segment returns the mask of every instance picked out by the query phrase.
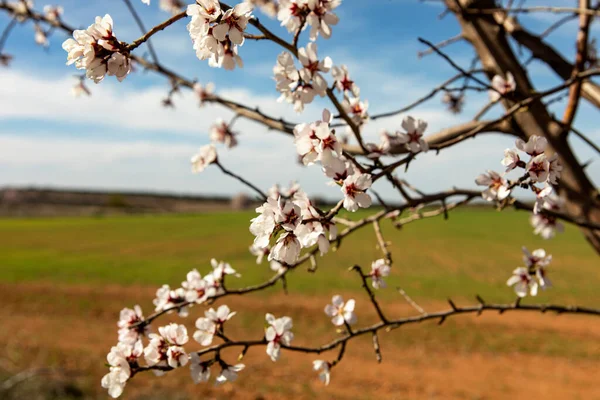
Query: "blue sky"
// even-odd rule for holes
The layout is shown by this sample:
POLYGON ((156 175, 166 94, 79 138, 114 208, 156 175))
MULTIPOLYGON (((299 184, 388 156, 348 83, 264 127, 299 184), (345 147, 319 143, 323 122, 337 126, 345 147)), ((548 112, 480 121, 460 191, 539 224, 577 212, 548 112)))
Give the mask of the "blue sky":
MULTIPOLYGON (((50 38, 51 46, 46 50, 34 45, 32 25, 28 23, 15 28, 4 50, 15 57, 11 69, 0 68, 0 185, 136 190, 200 194, 232 194, 246 190, 211 167, 201 175, 191 175, 188 158, 201 146, 209 142, 207 129, 217 117, 230 118, 232 113, 215 105, 199 108, 191 92, 175 96, 175 110, 161 108, 161 101, 170 87, 161 76, 142 71, 132 74, 122 84, 110 77, 98 85, 88 84, 94 94, 89 98, 73 98, 69 92, 78 71, 65 65, 66 55, 60 46, 67 36, 58 32, 50 38)), ((417 37, 438 42, 459 33, 459 26, 451 15, 439 20, 440 6, 415 0, 344 0, 337 10, 340 20, 329 40, 318 39, 319 56, 329 55, 336 65, 347 64, 353 78, 361 88, 361 97, 369 100, 372 114, 398 108, 421 96, 453 74, 452 68, 434 54, 418 60, 417 52, 424 49, 417 37)), ((272 42, 248 42, 239 50, 246 66, 232 72, 208 67, 207 63, 196 59, 185 27, 186 20, 153 37, 162 64, 202 83, 215 82, 219 94, 292 121, 309 122, 318 119, 321 108, 330 106, 324 101, 316 101, 302 114, 296 114, 288 104, 278 104, 271 71, 280 50, 272 42)), ((328 187, 319 167, 304 168, 289 160, 295 159, 295 149, 289 137, 265 129, 255 123, 241 120, 235 123, 241 146, 232 150, 218 148, 222 163, 266 189, 274 183, 285 184, 295 178, 310 193, 338 199, 339 189, 328 187)), ((512 146, 511 139, 498 135, 486 135, 442 152, 421 155, 403 177, 428 191, 453 187, 473 187, 474 176, 489 168, 499 170, 503 149, 512 146)), ((140 35, 121 0, 66 0, 53 2, 65 7, 64 19, 73 26, 87 27, 97 15, 111 14, 115 23, 115 33, 120 40, 131 41, 140 35)), ((439 97, 414 110, 411 115, 429 121, 428 133, 468 120, 486 100, 486 94, 469 94, 464 114, 455 116, 446 111, 439 97)), ((577 27, 573 21, 554 33, 549 38, 562 53, 572 58, 577 27)), ((595 122, 598 112, 583 102, 575 125, 598 142, 600 131, 595 122)), ((558 82, 552 71, 534 61, 529 73, 539 91, 558 82)), ((521 15, 520 20, 530 31, 539 32, 561 16, 540 14, 521 15)), ((148 27, 170 17, 158 9, 157 0, 149 7, 133 0, 148 27)), ((367 124, 364 135, 375 140, 380 129, 397 130, 403 115, 367 124)), ((599 157, 575 139, 573 143, 583 161, 593 160, 588 172, 597 182, 600 177, 599 157)), ((472 55, 469 46, 459 43, 444 49, 467 68, 472 55)), ((260 20, 276 32, 288 37, 284 28, 257 11, 260 20)), ((397 198, 392 189, 384 185, 376 188, 389 199, 397 198)), ((556 103, 552 109, 560 115, 565 103, 556 103)), ((3 13, 0 17, 0 30, 9 22, 3 13)), ((544 2, 565 6, 567 1, 544 2)), ((45 3, 38 1, 35 8, 41 9, 45 3)), ((307 43, 307 36, 303 35, 300 43, 307 43)), ((531 6, 543 3, 529 0, 531 6)), ((498 109, 488 115, 499 115, 498 109)))

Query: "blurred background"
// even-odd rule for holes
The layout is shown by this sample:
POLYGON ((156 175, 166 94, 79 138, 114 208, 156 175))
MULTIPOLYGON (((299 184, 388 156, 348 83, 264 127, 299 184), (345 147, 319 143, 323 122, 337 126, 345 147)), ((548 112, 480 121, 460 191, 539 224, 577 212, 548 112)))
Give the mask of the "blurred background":
MULTIPOLYGON (((273 274, 266 263, 258 265, 247 250, 254 237, 247 231, 254 203, 239 183, 210 168, 199 175, 190 174, 189 157, 201 146, 209 143, 208 130, 217 117, 232 118, 231 112, 210 104, 199 109, 192 92, 173 95, 174 109, 161 105, 171 86, 160 77, 139 69, 122 83, 110 78, 98 85, 88 83, 92 96, 72 97, 71 87, 79 82, 74 68, 65 66, 66 55, 60 46, 67 36, 55 31, 46 50, 36 45, 31 23, 16 26, 3 50, 15 57, 10 68, 0 68, 0 293, 0 399, 92 399, 109 397, 100 386, 107 352, 116 343, 118 312, 137 303, 150 315, 156 289, 165 283, 177 288, 191 269, 209 272, 211 257, 228 262, 243 276, 230 284, 241 287, 266 280, 273 274)), ((185 368, 159 378, 141 373, 128 383, 123 399, 236 399, 323 398, 346 399, 493 399, 514 398, 599 399, 597 363, 600 352, 600 324, 590 317, 525 314, 486 314, 404 327, 380 337, 384 363, 378 365, 369 337, 350 342, 345 360, 332 371, 332 383, 325 388, 312 370, 313 356, 286 353, 274 364, 261 349, 251 349, 244 359, 247 366, 233 386, 194 385, 185 368)), ((515 296, 505 283, 514 268, 521 265, 521 246, 544 249, 554 257, 550 272, 554 287, 524 301, 599 306, 599 260, 577 229, 569 227, 550 242, 533 235, 528 213, 496 210, 478 203, 444 217, 414 222, 399 230, 383 223, 383 234, 390 241, 395 263, 386 290, 379 291, 386 313, 398 317, 417 313, 395 289, 401 287, 428 312, 448 308, 447 298, 464 305, 475 303, 475 294, 490 302, 513 302, 515 296)), ((346 64, 373 113, 399 108, 421 97, 455 72, 433 54, 419 59, 419 36, 436 43, 460 32, 453 17, 438 18, 443 9, 434 3, 409 0, 359 2, 346 0, 336 11, 340 18, 330 40, 318 40, 320 56, 329 55, 336 65, 346 64)), ((337 336, 323 310, 334 294, 355 298, 360 325, 377 320, 349 265, 360 264, 365 268, 382 255, 369 228, 344 240, 339 249, 322 258, 314 274, 301 267, 289 275, 287 296, 280 286, 240 298, 227 298, 225 303, 238 313, 229 327, 233 337, 262 337, 265 311, 294 318, 295 345, 325 343, 337 336)), ((152 38, 163 64, 202 83, 215 82, 218 94, 291 121, 306 122, 318 119, 325 102, 315 101, 299 116, 286 104, 279 104, 271 72, 279 50, 267 42, 248 42, 240 49, 245 68, 233 72, 210 68, 195 57, 183 20, 152 38)), ((276 183, 286 185, 292 178, 321 203, 340 200, 339 188, 328 187, 320 169, 299 166, 291 139, 241 119, 234 124, 241 145, 231 150, 218 148, 221 162, 265 190, 276 183)), ((488 168, 499 170, 503 149, 514 144, 502 135, 486 135, 439 153, 423 154, 402 177, 427 192, 453 187, 474 188, 474 177, 488 168)), ((119 40, 131 41, 140 35, 122 1, 54 1, 65 8, 64 20, 75 26, 87 27, 97 15, 111 14, 119 40)), ((450 114, 438 96, 411 114, 429 122, 428 134, 472 117, 488 94, 468 94, 463 114, 450 114)), ((562 54, 573 55, 577 24, 575 19, 552 33, 551 42, 562 54)), ((593 140, 600 139, 594 111, 583 101, 575 124, 593 140)), ((523 25, 539 34, 561 16, 534 12, 518 17, 523 25)), ((533 61, 531 78, 539 90, 559 83, 552 71, 533 61)), ((368 123, 364 135, 375 142, 381 129, 397 130, 404 115, 368 123)), ((148 27, 169 18, 153 1, 151 6, 135 5, 148 27)), ((590 159, 589 177, 600 178, 597 156, 579 143, 572 143, 583 160, 590 159)), ((457 62, 468 68, 472 57, 467 46, 458 42, 448 50, 457 62)), ((187 320, 172 315, 165 319, 187 324, 189 331, 204 309, 196 306, 187 320)), ((398 202, 397 194, 383 183, 374 187, 388 202, 398 202)), ((262 22, 284 35, 277 22, 259 14, 262 22)), ((528 1, 526 5, 565 5, 566 1, 528 1)), ((10 22, 0 13, 0 31, 10 22)), ((361 212, 343 217, 357 219, 367 215, 361 212)), ((562 111, 563 101, 552 105, 562 111)))

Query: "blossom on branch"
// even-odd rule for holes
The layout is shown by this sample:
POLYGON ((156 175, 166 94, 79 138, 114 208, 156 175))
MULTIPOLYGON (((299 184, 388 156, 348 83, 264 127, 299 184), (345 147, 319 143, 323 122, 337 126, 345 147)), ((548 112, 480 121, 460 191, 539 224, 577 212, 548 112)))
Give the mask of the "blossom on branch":
POLYGON ((321 360, 316 360, 314 361, 313 362, 313 368, 314 370, 319 372, 319 378, 325 385, 329 385, 330 379, 330 370, 332 365, 328 362, 321 360))
POLYGON ((237 378, 238 372, 242 371, 246 366, 243 364, 237 364, 235 365, 230 365, 223 369, 220 374, 216 379, 216 384, 219 385, 224 383, 228 381, 233 383, 237 378))
POLYGON ((355 300, 351 299, 346 302, 345 303, 340 295, 335 295, 332 299, 332 304, 327 305, 324 310, 326 315, 332 318, 332 323, 336 326, 341 326, 345 324, 351 325, 357 322, 357 318, 354 312, 355 304, 355 300))
POLYGON ((360 89, 359 88, 354 81, 350 79, 349 73, 346 65, 341 65, 340 67, 334 66, 331 70, 332 75, 334 79, 335 85, 338 90, 343 93, 351 94, 355 97, 359 97, 360 93, 360 89))
POLYGON ((530 275, 528 269, 523 267, 519 267, 513 271, 513 275, 508 279, 507 284, 509 286, 513 286, 515 292, 520 298, 525 297, 528 293, 532 296, 536 296, 538 289, 538 284, 530 275))
POLYGON ((204 346, 209 346, 212 342, 214 336, 222 330, 224 323, 233 317, 237 313, 230 311, 229 307, 225 305, 221 305, 216 311, 212 308, 206 311, 205 312, 205 317, 198 318, 196 322, 196 328, 198 329, 193 336, 194 340, 204 346))
POLYGON ((95 23, 89 26, 87 30, 75 30, 73 33, 73 38, 68 39, 63 43, 62 47, 68 53, 67 60, 67 65, 75 64, 77 69, 86 70, 86 76, 91 79, 97 84, 104 79, 105 75, 116 76, 120 82, 128 75, 131 70, 131 63, 128 54, 121 52, 126 52, 123 46, 113 34, 113 22, 111 16, 107 14, 103 18, 96 17, 95 23))
POLYGON ((223 119, 219 118, 216 123, 211 126, 210 131, 210 137, 211 141, 225 144, 228 148, 232 148, 237 146, 238 142, 235 137, 235 133, 230 130, 229 124, 224 121, 223 119))
POLYGON ((346 178, 341 189, 344 194, 344 200, 343 205, 346 210, 353 212, 357 211, 360 208, 366 208, 370 207, 372 203, 372 198, 365 192, 371 187, 372 183, 371 175, 356 173, 346 178))
POLYGON ((378 259, 372 263, 371 267, 371 271, 369 275, 372 280, 372 286, 376 289, 385 288, 386 284, 383 278, 389 276, 391 268, 387 260, 383 259, 378 259))
POLYGON ((197 154, 191 157, 192 171, 193 173, 197 173, 201 172, 209 165, 213 163, 217 160, 217 155, 215 147, 211 144, 212 145, 207 145, 200 148, 197 154))
POLYGON ((59 21, 62 14, 63 14, 64 10, 62 6, 58 6, 46 5, 43 10, 44 10, 44 14, 46 18, 47 19, 52 22, 57 22, 59 21))
POLYGON ((506 79, 499 75, 495 75, 492 80, 491 85, 492 89, 488 90, 490 101, 494 102, 498 101, 501 97, 506 95, 512 92, 516 89, 516 84, 513 76, 511 72, 506 72, 506 79))
POLYGON ((169 285, 166 284, 157 290, 156 297, 153 301, 153 303, 157 312, 161 311, 170 310, 171 313, 175 307, 179 307, 177 310, 180 317, 187 317, 188 313, 187 307, 183 306, 186 301, 186 292, 182 287, 175 290, 171 290, 169 285))
POLYGON ((500 175, 497 172, 490 170, 485 174, 480 174, 476 179, 476 184, 481 186, 485 186, 489 187, 482 192, 482 196, 485 200, 490 201, 498 200, 500 201, 504 199, 510 195, 510 189, 508 189, 508 184, 506 180, 500 175))
POLYGON ((401 144, 405 144, 407 149, 412 153, 425 152, 429 151, 429 145, 423 136, 427 126, 427 122, 419 119, 417 120, 410 116, 403 118, 402 127, 406 132, 399 132, 397 135, 396 141, 401 144))
POLYGON ((215 88, 215 86, 211 81, 204 86, 198 83, 195 83, 193 89, 195 93, 198 97, 200 102, 200 106, 203 106, 205 101, 213 96, 215 88))
POLYGON ((293 333, 291 331, 293 324, 291 318, 286 316, 276 319, 272 314, 266 313, 266 321, 269 325, 265 331, 265 337, 268 342, 266 350, 267 355, 275 362, 279 359, 281 345, 289 346, 294 337, 293 333))
POLYGON ((137 361, 143 352, 143 346, 141 341, 138 341, 133 344, 118 343, 117 346, 112 347, 110 352, 107 356, 107 360, 110 370, 108 374, 104 375, 101 381, 102 387, 108 390, 109 395, 114 398, 118 397, 122 394, 127 381, 131 376, 131 366, 137 366, 137 361))
POLYGON ((143 336, 148 333, 148 326, 138 324, 144 320, 144 318, 141 307, 139 305, 135 305, 133 309, 125 308, 121 310, 119 320, 117 324, 119 328, 118 335, 118 341, 122 343, 133 345, 143 336))

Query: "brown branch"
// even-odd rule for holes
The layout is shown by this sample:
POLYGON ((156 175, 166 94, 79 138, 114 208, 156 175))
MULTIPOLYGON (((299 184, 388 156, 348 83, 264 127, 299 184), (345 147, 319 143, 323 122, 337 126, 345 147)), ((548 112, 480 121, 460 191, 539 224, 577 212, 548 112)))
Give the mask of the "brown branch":
MULTIPOLYGON (((589 15, 580 12, 579 29, 577 37, 577 50, 574 68, 572 74, 573 77, 585 69, 587 54, 588 40, 589 30, 592 19, 589 15)), ((579 103, 582 85, 582 81, 578 80, 570 88, 568 102, 563 117, 563 122, 565 126, 564 135, 568 134, 576 114, 579 103)), ((588 0, 579 0, 580 9, 589 9, 590 1, 588 0)))
POLYGON ((214 163, 223 173, 232 177, 236 179, 256 192, 260 196, 263 201, 267 200, 268 196, 257 187, 253 184, 240 176, 234 173, 222 166, 222 165, 217 159, 214 163))
MULTIPOLYGON (((143 34, 145 34, 147 31, 141 18, 135 9, 130 0, 123 0, 126 6, 132 15, 133 18, 143 34)), ((158 56, 151 42, 150 38, 146 39, 147 46, 151 56, 155 63, 159 63, 158 56)))
MULTIPOLYGON (((434 46, 438 49, 442 48, 462 40, 464 39, 461 33, 450 38, 436 44, 434 46)), ((417 52, 418 59, 423 57, 434 52, 434 51, 435 50, 432 48, 422 51, 417 52)))
POLYGON ((186 12, 184 11, 173 16, 167 20, 157 25, 145 33, 144 35, 137 39, 127 46, 128 51, 132 51, 138 47, 142 44, 148 41, 152 36, 158 32, 163 30, 169 26, 182 19, 186 17, 186 12))

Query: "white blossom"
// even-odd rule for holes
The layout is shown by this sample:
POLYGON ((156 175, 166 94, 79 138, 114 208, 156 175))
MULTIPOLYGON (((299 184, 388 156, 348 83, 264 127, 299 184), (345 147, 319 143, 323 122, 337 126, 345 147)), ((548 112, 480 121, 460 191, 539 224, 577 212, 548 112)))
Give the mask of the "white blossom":
POLYGON ((429 148, 428 142, 424 139, 423 135, 427 127, 427 122, 419 119, 417 120, 410 116, 403 118, 402 127, 407 133, 399 132, 396 140, 401 144, 405 144, 407 149, 413 153, 422 152, 427 152, 429 148))
POLYGON ((556 217, 551 216, 543 213, 537 214, 532 214, 530 218, 530 222, 534 229, 534 234, 538 234, 545 239, 549 239, 554 237, 556 232, 562 232, 564 228, 563 224, 557 221, 556 217))
POLYGON ((276 225, 275 218, 275 213, 279 208, 278 200, 269 197, 265 203, 261 207, 256 208, 256 212, 261 214, 259 216, 251 220, 250 231, 255 237, 254 244, 255 246, 263 248, 269 246, 270 237, 276 225))
POLYGON ((292 264, 296 262, 300 254, 302 246, 298 238, 294 232, 284 232, 279 238, 271 250, 268 259, 269 261, 273 260, 288 264, 292 264))
POLYGON ((547 145, 547 139, 544 137, 534 135, 529 138, 527 142, 525 142, 521 139, 517 139, 515 143, 517 148, 533 157, 537 156, 545 152, 547 145))
POLYGON ((231 131, 228 124, 223 119, 219 118, 216 123, 211 126, 210 131, 210 137, 211 141, 225 144, 229 148, 235 147, 238 143, 235 137, 235 133, 231 131))
POLYGON ((324 310, 326 315, 332 318, 332 323, 336 326, 341 326, 346 323, 350 325, 354 324, 357 320, 356 316, 354 312, 355 304, 355 300, 351 299, 346 302, 345 303, 340 295, 335 295, 332 299, 332 304, 327 305, 324 310))
POLYGON ((534 182, 543 182, 548 179, 549 173, 550 164, 548 160, 546 154, 542 153, 530 159, 530 160, 527 164, 526 169, 529 175, 530 179, 534 182))
POLYGON ((495 75, 492 80, 491 85, 493 89, 490 89, 489 92, 490 101, 494 102, 499 101, 500 97, 514 91, 516 88, 516 84, 513 76, 511 72, 506 72, 506 79, 499 75, 495 75))
POLYGON ((350 116, 354 123, 360 124, 365 121, 368 117, 368 112, 367 112, 369 104, 368 101, 361 101, 359 97, 347 97, 341 102, 342 107, 346 113, 350 116))
POLYGON ((49 45, 48 37, 47 37, 46 33, 38 24, 34 25, 34 39, 35 43, 43 47, 48 47, 49 45))
POLYGON ((199 149, 198 153, 191 157, 192 171, 194 173, 198 173, 203 171, 209 165, 213 163, 217 160, 217 153, 214 145, 210 144, 202 147, 199 149))
POLYGON ((359 97, 360 93, 360 89, 359 88, 354 81, 350 79, 349 73, 346 65, 341 65, 340 67, 334 66, 331 71, 332 75, 334 79, 336 88, 341 92, 346 92, 351 93, 355 97, 359 97))
POLYGON ((220 41, 225 41, 227 35, 230 41, 237 45, 242 45, 244 41, 244 37, 243 34, 250 18, 251 17, 252 5, 248 3, 238 3, 235 7, 231 8, 225 12, 220 21, 216 26, 214 26, 212 31, 215 38, 220 41))
POLYGON ((265 337, 268 342, 266 350, 267 356, 268 354, 272 361, 278 361, 280 354, 280 349, 281 345, 289 346, 294 337, 293 333, 291 331, 293 324, 291 318, 286 316, 276 319, 273 315, 268 313, 266 316, 266 322, 270 325, 266 328, 265 337))
POLYGON ((182 8, 183 8, 184 4, 181 0, 160 0, 159 5, 160 9, 166 12, 168 12, 174 15, 178 14, 182 8))
POLYGON ((230 311, 229 307, 225 305, 221 305, 216 311, 212 308, 206 311, 205 312, 205 317, 198 318, 196 322, 196 327, 198 330, 194 333, 193 338, 199 343, 204 346, 208 346, 212 343, 214 335, 221 329, 224 323, 233 317, 236 313, 230 311))
POLYGON ((550 195, 552 194, 553 190, 552 186, 546 186, 544 189, 540 190, 536 193, 536 201, 535 201, 533 210, 534 214, 538 214, 544 207, 549 198, 550 195))
POLYGON ((141 341, 138 341, 133 344, 118 343, 117 346, 112 347, 110 352, 107 356, 108 365, 110 366, 110 372, 103 377, 101 381, 102 388, 108 389, 109 395, 114 398, 119 397, 122 393, 127 381, 131 375, 131 364, 137 364, 138 358, 142 355, 143 349, 141 341))
POLYGON ((245 368, 245 364, 238 364, 234 365, 231 365, 223 369, 220 374, 216 379, 216 384, 219 385, 224 383, 228 381, 233 383, 237 378, 237 374, 245 368))
POLYGON ((339 18, 331 11, 341 3, 341 0, 309 0, 308 4, 310 11, 307 17, 307 23, 311 26, 310 35, 309 33, 310 40, 315 41, 319 33, 323 38, 327 39, 331 37, 331 26, 335 25, 339 22, 339 18))
POLYGON ((317 360, 313 361, 313 369, 316 371, 320 371, 319 374, 319 379, 326 385, 328 385, 330 381, 330 374, 331 364, 328 362, 321 360, 317 360))
POLYGON ((530 253, 527 248, 523 246, 522 250, 524 254, 523 256, 523 260, 527 267, 540 267, 540 266, 544 267, 549 265, 552 260, 552 255, 547 255, 544 249, 537 249, 530 253))
POLYGON ((132 345, 136 343, 148 330, 147 326, 139 326, 133 329, 132 326, 136 325, 145 320, 140 305, 135 305, 133 309, 125 308, 121 310, 119 320, 117 324, 119 328, 118 335, 118 340, 119 342, 132 345))
POLYGON ((45 17, 50 21, 54 22, 58 22, 59 21, 62 14, 63 14, 64 10, 62 6, 57 6, 47 5, 43 7, 45 17))
POLYGON ((505 149, 504 153, 504 157, 500 163, 506 167, 506 172, 508 172, 518 167, 521 161, 518 152, 514 149, 505 149))
POLYGON ((496 172, 488 169, 488 172, 484 174, 480 174, 476 179, 475 184, 489 187, 482 192, 482 196, 486 201, 502 200, 510 195, 510 191, 508 188, 508 184, 506 180, 496 172))
POLYGON ((560 177, 564 166, 561 165, 557 154, 555 152, 548 160, 549 164, 548 169, 548 177, 547 179, 549 183, 554 184, 558 184, 558 180, 560 177))
POLYGON ((191 302, 195 302, 199 304, 204 302, 209 296, 209 292, 208 283, 202 278, 200 273, 195 269, 186 274, 186 281, 182 282, 182 288, 186 290, 185 297, 186 301, 191 302))
POLYGON ((365 191, 370 188, 372 184, 372 180, 371 175, 356 173, 346 178, 343 183, 341 189, 344 194, 344 200, 343 205, 346 210, 353 212, 357 211, 359 208, 366 208, 370 207, 372 203, 372 199, 365 191))
POLYGON ((317 49, 317 45, 314 43, 309 43, 307 46, 298 50, 298 58, 303 67, 300 71, 300 76, 305 83, 310 83, 316 92, 318 94, 322 97, 324 96, 327 88, 327 83, 321 73, 327 73, 331 68, 333 63, 330 57, 326 57, 322 60, 318 60, 317 49))
POLYGON ((156 307, 155 306, 155 311, 161 311, 171 309, 175 307, 179 307, 178 312, 179 316, 184 317, 188 316, 188 311, 186 306, 182 306, 186 301, 186 292, 184 288, 179 288, 175 290, 171 290, 169 286, 165 284, 160 288, 156 291, 156 297, 153 301, 153 303, 156 307))
POLYGON ((519 267, 513 271, 513 275, 508 279, 507 284, 508 286, 512 286, 517 296, 521 297, 525 297, 528 293, 532 296, 537 296, 538 284, 530 275, 528 269, 523 267, 519 267))
POLYGON ((202 106, 206 100, 212 97, 214 93, 215 87, 215 86, 211 81, 204 86, 198 83, 194 83, 193 89, 195 93, 198 97, 199 98, 200 106, 202 106))
POLYGON ((304 29, 302 26, 309 11, 308 4, 308 0, 280 0, 279 9, 277 17, 281 22, 281 26, 285 26, 290 33, 296 33, 301 27, 304 29))
POLYGON ((386 284, 383 278, 389 276, 391 268, 386 259, 378 259, 372 263, 371 267, 371 271, 369 275, 372 280, 372 284, 373 288, 377 289, 386 287, 386 284))
POLYGON ((256 262, 257 264, 261 264, 264 257, 266 255, 268 256, 269 252, 270 254, 270 249, 267 245, 267 247, 260 247, 253 244, 249 248, 250 253, 255 256, 257 257, 256 262))

